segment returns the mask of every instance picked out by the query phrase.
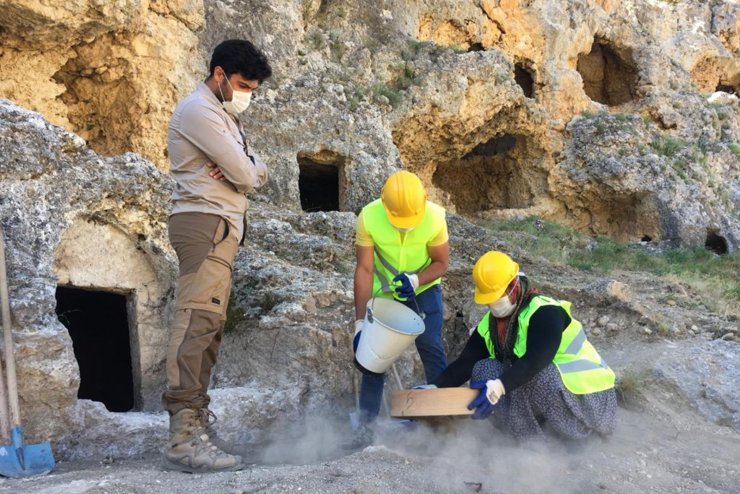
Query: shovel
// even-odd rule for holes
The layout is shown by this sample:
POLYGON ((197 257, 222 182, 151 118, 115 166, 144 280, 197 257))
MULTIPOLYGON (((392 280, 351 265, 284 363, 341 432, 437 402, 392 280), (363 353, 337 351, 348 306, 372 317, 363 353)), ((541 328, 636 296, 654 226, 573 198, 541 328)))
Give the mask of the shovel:
MULTIPOLYGON (((2 410, 0 414, 0 424, 3 441, 10 437, 11 445, 0 445, 0 475, 7 477, 25 477, 49 473, 54 469, 55 463, 52 453, 51 446, 48 442, 38 444, 24 445, 18 396, 10 311, 5 256, 5 248, 3 234, 0 230, 0 303, 2 311, 2 323, 4 331, 4 344, 8 391, 7 401, 9 402, 10 424, 7 419, 7 406, 4 386, 0 395, 0 406, 2 410)), ((0 385, 2 385, 2 376, 0 372, 0 385)))

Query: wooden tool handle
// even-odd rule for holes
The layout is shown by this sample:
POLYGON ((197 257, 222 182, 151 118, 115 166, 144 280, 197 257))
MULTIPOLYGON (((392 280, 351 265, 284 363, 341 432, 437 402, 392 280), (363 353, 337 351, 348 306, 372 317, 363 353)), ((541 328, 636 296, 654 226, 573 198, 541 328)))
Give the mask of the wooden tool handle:
POLYGON ((14 349, 11 325, 11 319, 8 290, 4 235, 0 228, 0 307, 2 311, 2 321, 4 332, 4 344, 8 391, 8 400, 10 407, 10 422, 13 427, 20 426, 20 413, 17 386, 17 380, 14 353, 14 349))

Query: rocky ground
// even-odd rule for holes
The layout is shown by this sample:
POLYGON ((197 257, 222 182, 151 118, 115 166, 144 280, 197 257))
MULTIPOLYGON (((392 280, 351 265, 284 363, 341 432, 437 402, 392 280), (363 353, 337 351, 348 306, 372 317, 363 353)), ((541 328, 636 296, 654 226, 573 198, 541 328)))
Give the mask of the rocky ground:
MULTIPOLYGON (((290 442, 281 436, 253 451, 250 459, 256 462, 243 472, 195 475, 162 471, 156 456, 124 460, 105 458, 82 462, 61 462, 54 474, 23 480, 0 480, 0 492, 56 493, 151 493, 222 492, 227 493, 286 492, 359 493, 452 492, 469 493, 548 492, 579 493, 609 492, 662 493, 736 493, 740 482, 740 443, 737 432, 728 427, 709 423, 687 405, 680 393, 655 384, 645 384, 638 399, 630 401, 628 408, 620 407, 617 431, 607 440, 595 439, 583 445, 541 444, 513 444, 485 423, 462 420, 433 429, 424 425, 380 437, 374 446, 346 455, 338 447, 341 428, 331 429, 324 420, 314 419, 305 432, 290 442)), ((652 358, 680 351, 690 351, 695 342, 658 342, 640 345, 639 358, 632 363, 650 367, 652 358)), ((619 360, 617 350, 613 348, 603 353, 613 360, 619 360)))
MULTIPOLYGON (((740 484, 740 418, 738 396, 740 347, 734 340, 738 327, 734 317, 705 313, 696 330, 687 325, 684 307, 651 301, 655 293, 669 293, 661 280, 651 280, 658 287, 648 287, 647 275, 624 273, 618 277, 623 291, 607 288, 588 305, 582 299, 582 315, 591 325, 590 337, 620 377, 620 410, 617 430, 609 440, 594 439, 582 445, 557 443, 515 444, 486 424, 463 419, 432 424, 421 423, 411 428, 386 425, 373 446, 349 454, 339 447, 348 430, 347 409, 340 407, 297 417, 293 410, 271 426, 262 439, 241 450, 252 465, 242 472, 194 475, 162 471, 158 456, 151 453, 130 457, 100 454, 85 460, 60 462, 56 471, 46 476, 22 480, 0 479, 0 492, 67 493, 165 493, 210 491, 232 493, 271 492, 374 493, 397 492, 559 492, 736 493, 740 484), (637 313, 635 306, 654 311, 660 310, 678 327, 663 334, 649 331, 650 321, 637 313)), ((540 260, 528 266, 545 287, 559 285, 559 293, 571 292, 578 305, 578 293, 568 286, 596 286, 605 282, 581 271, 552 266, 540 260)), ((165 429, 164 417, 145 430, 165 429)), ((224 389, 217 402, 233 397, 233 390, 224 389)), ((455 346, 455 335, 448 332, 448 346, 455 346)), ((283 406, 286 398, 276 397, 277 406, 283 406)), ((458 280, 454 273, 448 284, 454 286, 458 280)))

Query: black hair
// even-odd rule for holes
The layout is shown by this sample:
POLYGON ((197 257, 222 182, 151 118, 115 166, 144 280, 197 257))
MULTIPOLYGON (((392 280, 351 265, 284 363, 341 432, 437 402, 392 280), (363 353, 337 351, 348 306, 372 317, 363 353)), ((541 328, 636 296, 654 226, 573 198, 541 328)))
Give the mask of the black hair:
POLYGON ((234 73, 238 73, 248 80, 257 80, 261 83, 272 75, 272 69, 265 55, 248 40, 233 39, 221 42, 214 50, 212 56, 209 67, 210 71, 209 77, 213 77, 215 68, 219 66, 226 72, 227 77, 234 73))

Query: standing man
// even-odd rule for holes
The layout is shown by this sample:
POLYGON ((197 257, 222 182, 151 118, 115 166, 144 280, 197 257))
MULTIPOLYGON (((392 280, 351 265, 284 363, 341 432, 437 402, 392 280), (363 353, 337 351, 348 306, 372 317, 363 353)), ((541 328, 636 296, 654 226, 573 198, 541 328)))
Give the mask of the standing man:
MULTIPOLYGON (((356 268, 354 278, 354 299, 356 315, 355 330, 355 341, 365 319, 366 306, 371 297, 378 296, 396 299, 422 316, 426 330, 414 341, 424 366, 427 382, 431 382, 439 376, 446 367, 446 357, 442 339, 443 308, 441 286, 441 278, 447 270, 449 253, 447 225, 443 208, 427 200, 427 195, 420 178, 407 171, 399 171, 390 176, 385 183, 380 198, 365 206, 358 217, 356 227, 356 268)), ((359 447, 371 441, 372 433, 367 425, 377 417, 382 399, 384 380, 383 376, 363 374, 360 395, 360 426, 350 446, 359 447)))
POLYGON ((224 326, 231 287, 232 268, 237 249, 245 235, 245 216, 248 206, 247 193, 267 182, 267 167, 248 147, 245 131, 237 116, 249 106, 252 94, 272 72, 266 57, 251 42, 244 40, 227 40, 218 45, 213 52, 209 77, 177 105, 168 128, 168 151, 171 164, 170 171, 176 183, 173 195, 173 207, 169 222, 169 237, 179 259, 179 275, 176 291, 176 304, 167 358, 167 386, 162 401, 170 416, 170 438, 164 452, 165 466, 170 469, 192 472, 237 470, 243 467, 241 457, 228 454, 212 444, 207 433, 210 399, 207 393, 212 369, 216 361, 224 326))

